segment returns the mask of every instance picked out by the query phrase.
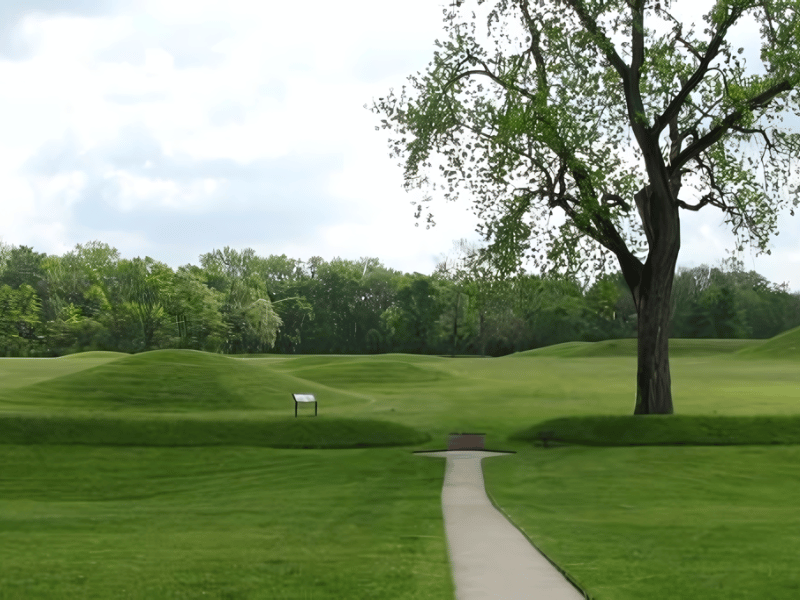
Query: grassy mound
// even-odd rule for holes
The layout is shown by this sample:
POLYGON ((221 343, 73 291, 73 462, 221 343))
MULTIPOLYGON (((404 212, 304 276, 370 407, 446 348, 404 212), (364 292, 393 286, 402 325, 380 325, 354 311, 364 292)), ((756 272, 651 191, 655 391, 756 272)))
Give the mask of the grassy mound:
POLYGON ((795 360, 800 359, 800 327, 798 327, 787 331, 755 346, 743 349, 739 354, 743 357, 752 358, 787 359, 791 359, 795 360))
POLYGON ((169 350, 149 352, 125 357, 82 371, 38 383, 18 391, 19 395, 34 403, 47 404, 72 402, 77 405, 92 405, 113 408, 137 407, 170 408, 190 407, 213 408, 234 408, 246 406, 247 402, 235 388, 224 385, 222 376, 228 368, 235 370, 239 366, 225 357, 197 352, 169 350))
POLYGON ((89 351, 66 355, 59 357, 62 360, 69 360, 102 359, 110 359, 126 357, 131 355, 126 353, 111 351, 89 351))
POLYGON ((80 407, 104 410, 185 411, 239 409, 291 410, 291 393, 318 393, 324 402, 334 401, 339 405, 365 401, 297 378, 292 375, 275 371, 255 362, 238 360, 219 355, 187 350, 161 350, 134 355, 129 355, 76 372, 39 381, 26 387, 14 390, 13 398, 7 395, 5 404, 14 411, 14 406, 80 407))
POLYGON ((415 363, 421 362, 416 356, 409 360, 403 355, 393 355, 376 359, 372 357, 307 357, 283 361, 275 368, 300 378, 328 386, 340 388, 407 385, 409 383, 434 383, 452 376, 448 373, 427 364, 423 366, 415 363))
POLYGON ((583 352, 587 351, 589 347, 594 345, 594 343, 586 342, 566 342, 531 350, 523 351, 508 355, 508 358, 545 357, 566 357, 581 356, 583 352))
POLYGON ((646 416, 580 416, 551 419, 514 434, 508 439, 527 441, 545 445, 561 443, 600 446, 694 445, 749 445, 800 444, 800 416, 733 416, 650 415, 646 416))
MULTIPOLYGON (((511 355, 517 357, 557 357, 574 358, 597 357, 622 357, 626 356, 635 357, 637 353, 637 340, 633 338, 607 340, 598 342, 570 342, 518 353, 511 355)), ((721 354, 733 354, 744 350, 758 347, 763 344, 763 340, 725 339, 670 339, 670 357, 683 357, 706 356, 721 354)))
POLYGON ((106 415, 84 417, 67 415, 0 414, 0 444, 66 444, 125 446, 255 446, 278 448, 348 448, 417 445, 429 440, 431 436, 395 422, 374 420, 330 419, 321 417, 273 420, 237 419, 160 418, 156 417, 122 418, 106 415))
POLYGON ((128 355, 117 353, 98 353, 92 352, 56 358, 0 358, 0 395, 7 391, 30 386, 37 383, 72 374, 117 360, 128 355))

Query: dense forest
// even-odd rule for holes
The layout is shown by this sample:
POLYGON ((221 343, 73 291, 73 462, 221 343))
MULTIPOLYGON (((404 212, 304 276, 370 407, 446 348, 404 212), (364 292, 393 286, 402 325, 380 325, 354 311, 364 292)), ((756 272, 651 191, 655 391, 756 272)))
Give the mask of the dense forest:
MULTIPOLYGON (((525 274, 507 279, 495 278, 462 243, 461 254, 443 260, 431 275, 403 273, 386 267, 376 258, 353 260, 312 258, 306 261, 280 256, 259 257, 253 250, 216 249, 199 257, 199 265, 185 265, 176 270, 152 258, 123 259, 115 248, 100 242, 90 242, 60 256, 37 253, 31 247, 0 245, 0 356, 55 356, 89 350, 133 352, 162 348, 184 348, 226 353, 409 353, 501 355, 568 341, 587 341, 636 336, 636 310, 619 274, 609 274, 585 286, 572 278, 525 274)), ((767 338, 800 324, 800 295, 734 263, 722 268, 704 266, 678 271, 673 294, 672 337, 767 338)))

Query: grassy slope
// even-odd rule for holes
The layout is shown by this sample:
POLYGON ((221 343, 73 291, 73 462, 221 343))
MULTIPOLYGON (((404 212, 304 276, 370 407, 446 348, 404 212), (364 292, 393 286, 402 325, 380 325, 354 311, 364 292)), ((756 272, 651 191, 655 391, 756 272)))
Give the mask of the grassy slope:
POLYGON ((798 327, 778 335, 762 344, 757 345, 742 351, 741 354, 749 358, 789 359, 794 360, 800 359, 800 327, 798 327))
POLYGON ((551 419, 515 433, 511 438, 548 446, 561 443, 600 446, 682 445, 749 445, 800 444, 800 415, 746 416, 670 415, 626 416, 576 416, 551 419))
MULTIPOLYGON (((128 356, 65 374, 60 370, 55 377, 26 386, 4 390, 5 409, 17 411, 0 413, 0 440, 12 443, 147 445, 189 446, 226 444, 280 447, 330 448, 419 444, 430 438, 404 425, 364 418, 356 420, 329 416, 325 410, 332 404, 340 410, 366 404, 371 400, 363 395, 336 389, 269 369, 257 363, 198 352, 168 350, 128 356), (323 405, 323 417, 314 419, 293 419, 294 403, 291 397, 292 391, 315 393, 323 405)), ((44 371, 53 363, 43 362, 39 365, 44 371)), ((302 406, 303 417, 309 414, 309 406, 302 406)))
MULTIPOLYGON (((793 599, 800 593, 800 580, 791 558, 800 552, 800 522, 794 502, 800 488, 795 472, 800 446, 575 448, 538 448, 512 442, 517 460, 483 461, 489 493, 520 528, 595 598, 614 600, 694 598, 715 599, 758 598, 793 599)), ((709 340, 673 353, 672 370, 678 416, 638 419, 628 416, 563 418, 560 422, 584 441, 673 442, 682 437, 690 443, 756 443, 797 440, 800 411, 800 354, 790 354, 800 329, 766 342, 743 344, 740 348, 721 340, 709 340), (738 416, 714 418, 709 414, 738 416), (726 353, 713 356, 714 348, 726 353)), ((572 356, 596 356, 592 360, 609 365, 609 343, 593 348, 571 348, 572 356)), ((577 372, 591 368, 590 361, 571 358, 577 372)), ((566 356, 564 348, 551 354, 566 356)))
MULTIPOLYGON (((333 390, 264 368, 255 363, 212 354, 183 350, 164 350, 129 356, 46 379, 39 375, 40 380, 28 386, 6 391, 0 398, 5 407, 41 409, 43 407, 107 411, 124 410, 163 412, 190 412, 224 410, 257 410, 285 416, 293 413, 292 392, 306 392, 326 395, 339 405, 364 404, 368 400, 343 390, 333 390)), ((41 370, 49 370, 50 364, 42 363, 41 370)))
POLYGON ((564 448, 544 450, 519 445, 516 460, 502 458, 483 461, 486 481, 492 497, 514 521, 547 555, 563 568, 597 600, 666 600, 683 599, 726 600, 752 598, 793 599, 800 593, 800 576, 794 560, 800 550, 800 516, 795 505, 800 486, 796 473, 800 447, 704 447, 564 448))
MULTIPOLYGON (((265 358, 237 361, 254 372, 231 369, 230 384, 256 391, 264 381, 285 382, 286 388, 273 392, 284 408, 270 405, 269 393, 254 400, 251 393, 239 394, 240 404, 228 409, 186 401, 156 409, 161 417, 176 413, 204 418, 259 418, 287 410, 286 393, 317 389, 322 416, 388 419, 429 432, 435 438, 424 447, 441 447, 448 431, 487 431, 489 446, 517 448, 518 455, 484 462, 490 493, 529 534, 598 598, 683 598, 702 597, 711 599, 736 597, 725 578, 756 598, 767 587, 775 598, 796 598, 793 558, 800 550, 800 535, 787 505, 797 496, 790 470, 795 448, 575 448, 543 449, 505 440, 513 431, 548 418, 573 415, 628 415, 633 405, 634 357, 614 355, 608 344, 604 351, 567 359, 542 352, 499 359, 449 359, 410 356, 265 358)), ((750 360, 731 345, 709 340, 672 359, 676 409, 683 415, 800 415, 800 368, 784 360, 750 360)), ((169 561, 186 549, 147 539, 167 524, 144 525, 126 556, 145 556, 158 549, 160 561, 142 563, 143 580, 160 580, 165 589, 212 589, 211 597, 249 597, 242 581, 259 583, 284 577, 284 571, 256 570, 255 564, 274 564, 255 554, 233 553, 248 576, 243 580, 200 580, 210 561, 246 539, 249 524, 273 510, 280 513, 286 477, 264 478, 253 489, 276 492, 241 520, 242 528, 219 547, 210 543, 198 550, 199 560, 186 570, 169 561), (195 577, 194 588, 180 587, 195 577)), ((394 474, 364 465, 352 450, 323 453, 340 485, 364 492, 336 496, 350 512, 339 515, 338 546, 325 549, 337 560, 342 579, 386 582, 396 548, 379 545, 382 537, 367 539, 354 514, 379 509, 392 496, 388 489, 394 474), (363 576, 350 547, 375 555, 368 577, 363 576)), ((55 539, 44 525, 76 508, 73 530, 82 541, 59 557, 64 572, 85 564, 76 558, 90 549, 94 501, 77 506, 54 495, 45 507, 32 492, 0 507, 0 515, 20 514, 31 527, 40 526, 36 544, 19 537, 13 547, 30 561, 45 560, 43 546, 55 539)), ((239 506, 235 490, 221 475, 219 495, 207 498, 198 493, 184 504, 189 513, 207 514, 209 527, 229 527, 224 506, 239 506)), ((164 469, 203 468, 220 449, 171 450, 161 458, 164 469)), ((302 481, 310 526, 325 525, 326 499, 308 494, 317 486, 318 473, 310 471, 302 481)), ((5 482, 13 488, 27 471, 38 472, 55 456, 46 449, 37 454, 3 460, 19 463, 21 472, 5 482)), ((23 406, 18 394, 4 405, 43 414, 66 408, 72 400, 42 395, 42 403, 23 406)), ((113 413, 151 418, 154 408, 94 400, 83 406, 94 413, 113 405, 113 413)), ((257 453, 261 463, 286 455, 287 465, 299 464, 314 451, 242 450, 257 453)), ((441 528, 439 498, 442 464, 423 475, 434 490, 432 521, 441 528)), ((285 552, 303 554, 313 545, 296 534, 283 536, 285 552)), ((286 590, 271 597, 325 597, 288 581, 286 590)), ((408 449, 375 450, 383 462, 409 458, 408 449)), ((399 515, 396 530, 415 528, 417 521, 411 509, 399 515)), ((418 564, 442 558, 428 547, 419 549, 418 564)), ((418 567, 404 573, 410 588, 418 589, 418 567)), ((97 481, 98 494, 114 481, 108 474, 97 481)), ((80 469, 85 457, 63 467, 64 474, 80 469)), ((453 597, 438 587, 422 598, 453 597)), ((127 469, 123 454, 133 449, 108 450, 127 469)), ((431 499, 417 499, 415 509, 430 508, 431 499)), ((42 473, 43 490, 58 473, 42 473)), ((319 575, 320 580, 338 580, 332 569, 319 575)), ((130 485, 147 487, 146 480, 133 479, 130 485)), ((128 524, 133 527, 146 517, 143 513, 128 524)), ((187 477, 187 489, 200 484, 187 477)), ((146 597, 147 589, 130 597, 146 597)))
POLYGON ((417 458, 400 449, 299 451, 252 448, 143 448, 0 446, 0 464, 4 464, 0 494, 0 599, 69 599, 240 598, 273 600, 285 598, 442 600, 453 598, 439 504, 443 464, 417 458))
MULTIPOLYGON (((795 447, 574 449, 545 450, 507 442, 519 455, 485 462, 490 493, 523 529, 597 598, 706 598, 763 597, 765 586, 774 598, 796 598, 798 581, 791 557, 800 551, 800 527, 792 507, 797 490, 796 478, 787 477, 793 461, 800 457, 795 447), (546 474, 538 467, 541 460, 553 460, 546 474)), ((615 345, 607 343, 572 359, 534 354, 490 360, 435 361, 423 366, 453 375, 433 378, 422 387, 411 381, 399 386, 371 386, 377 411, 390 404, 398 409, 398 418, 420 427, 426 421, 436 437, 448 430, 488 430, 490 445, 501 446, 504 435, 544 415, 629 414, 632 406, 633 352, 617 356, 615 345)), ((797 420, 781 421, 781 415, 798 415, 800 404, 800 370, 783 362, 746 360, 739 354, 744 348, 758 346, 761 341, 673 341, 673 369, 677 410, 698 417, 684 421, 707 428, 716 422, 700 415, 740 415, 741 434, 770 436, 776 424, 790 425, 797 420), (774 414, 773 420, 748 418, 758 413, 774 414)), ((359 387, 361 383, 345 381, 343 368, 341 386, 359 387)))
POLYGON ((125 446, 165 446, 169 447, 236 446, 331 449, 415 445, 429 441, 429 435, 402 424, 372 419, 310 418, 275 419, 265 420, 254 418, 210 418, 109 416, 105 415, 76 416, 0 413, 0 443, 11 444, 125 446))
POLYGON ((58 358, 40 359, 16 358, 0 358, 0 393, 6 390, 21 388, 56 377, 73 373, 107 363, 127 355, 119 353, 105 352, 88 352, 88 353, 72 355, 58 358))
MULTIPOLYGON (((569 342, 538 349, 517 353, 514 357, 542 357, 546 356, 559 357, 617 357, 626 356, 635 357, 637 350, 637 341, 633 338, 607 340, 593 343, 589 342, 569 342)), ((738 352, 746 349, 758 347, 764 344, 763 340, 736 339, 670 339, 670 357, 703 356, 712 356, 738 352)))

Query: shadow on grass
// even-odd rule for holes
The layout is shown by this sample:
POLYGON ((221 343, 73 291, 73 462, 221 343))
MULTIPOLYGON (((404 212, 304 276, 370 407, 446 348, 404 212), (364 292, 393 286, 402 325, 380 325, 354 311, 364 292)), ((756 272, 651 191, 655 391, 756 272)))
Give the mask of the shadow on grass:
POLYGON ((700 445, 753 445, 800 444, 800 416, 705 416, 683 415, 648 415, 644 416, 579 416, 551 419, 512 434, 510 440, 526 441, 545 446, 568 444, 596 446, 700 445))
POLYGON ((126 446, 254 446, 280 448, 332 449, 415 445, 429 441, 430 435, 398 423, 376 420, 310 418, 271 420, 241 419, 208 419, 177 417, 144 417, 124 418, 100 415, 82 417, 76 416, 15 414, 0 414, 0 444, 70 444, 126 446))

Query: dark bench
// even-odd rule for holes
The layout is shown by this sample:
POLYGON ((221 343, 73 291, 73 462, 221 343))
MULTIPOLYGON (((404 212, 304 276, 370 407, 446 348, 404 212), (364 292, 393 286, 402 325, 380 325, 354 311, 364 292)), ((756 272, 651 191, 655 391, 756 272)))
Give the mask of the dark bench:
POLYGON ((483 450, 485 447, 485 433, 450 433, 448 437, 448 450, 483 450))

